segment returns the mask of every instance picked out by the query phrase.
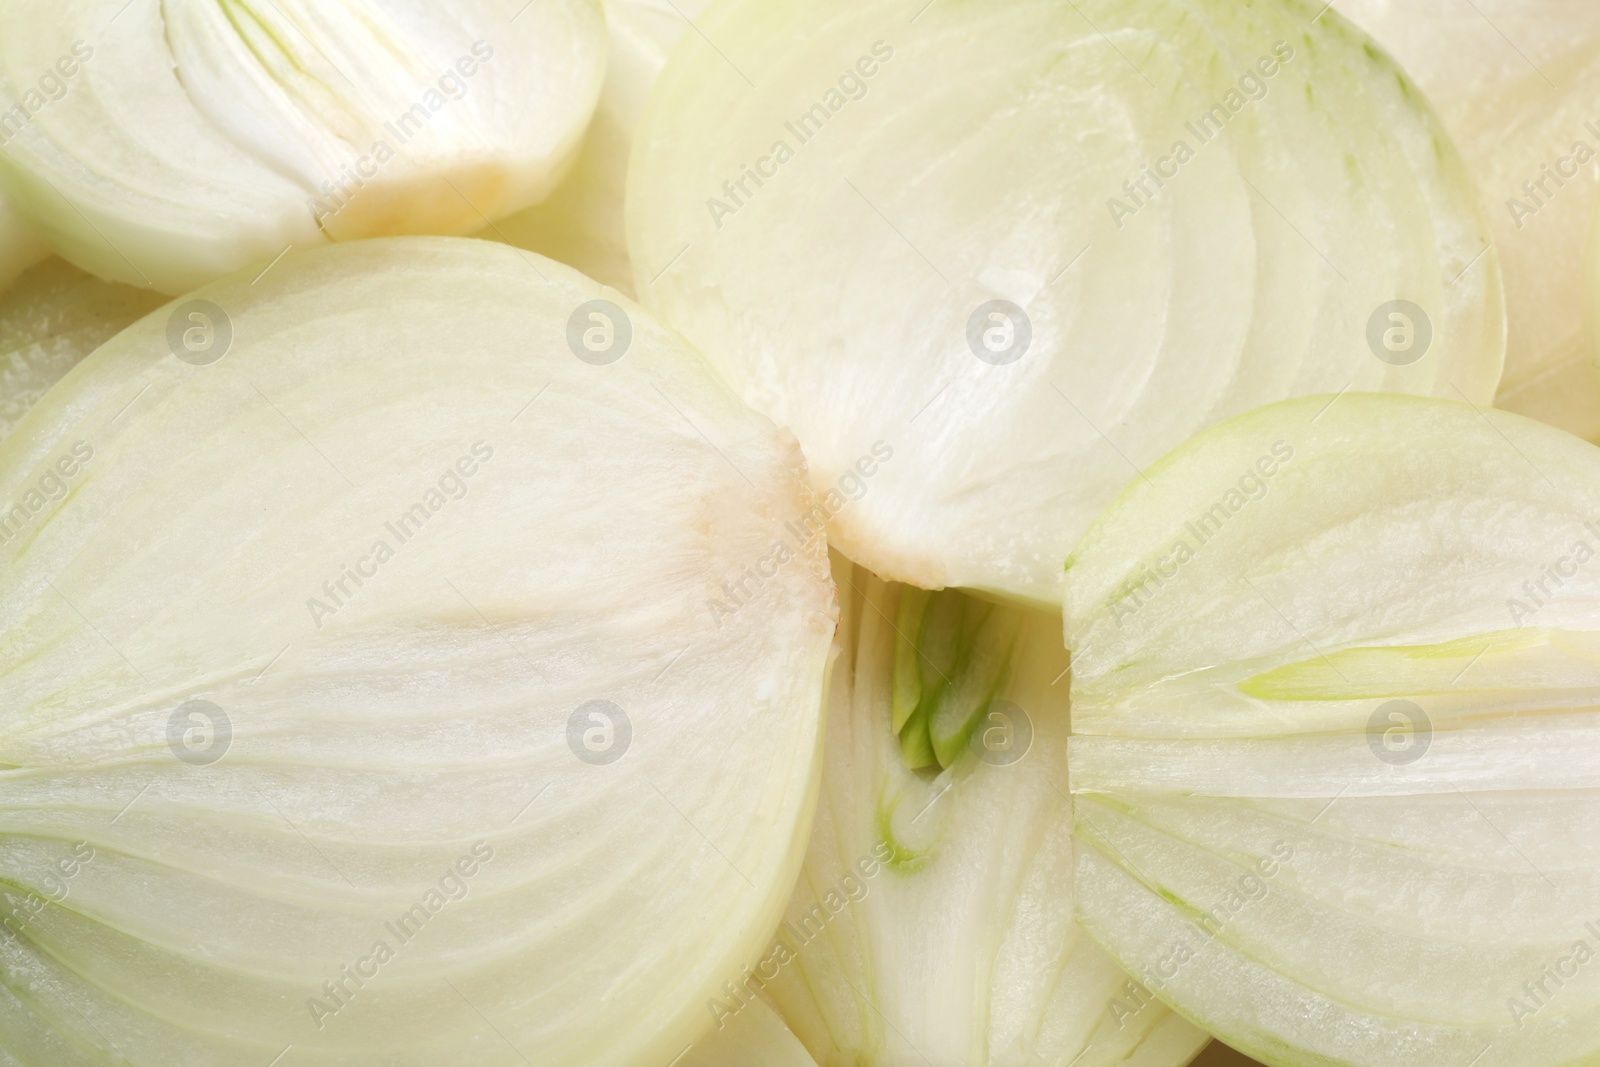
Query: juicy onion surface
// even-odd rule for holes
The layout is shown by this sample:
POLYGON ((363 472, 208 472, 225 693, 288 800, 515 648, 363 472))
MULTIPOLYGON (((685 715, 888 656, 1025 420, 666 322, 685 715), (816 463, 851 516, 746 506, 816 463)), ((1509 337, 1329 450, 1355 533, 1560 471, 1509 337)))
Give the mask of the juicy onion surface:
POLYGON ((605 26, 598 0, 418 0, 166 0, 128 5, 122 0, 9 0, 0 7, 0 97, 20 103, 0 118, 0 186, 60 254, 101 277, 176 294, 246 264, 269 261, 287 246, 393 233, 469 233, 548 194, 571 163, 601 87, 605 60, 605 26))
POLYGON ((1600 1055, 1600 807, 1595 758, 1600 645, 1600 451, 1575 437, 1512 414, 1417 398, 1352 394, 1286 401, 1239 417, 1187 443, 1130 485, 1073 552, 1066 580, 1067 640, 1073 649, 1071 769, 1077 820, 1076 888, 1079 922, 1149 989, 1230 1044, 1273 1065, 1578 1064, 1600 1055))
POLYGON ((1586 350, 1582 317, 1585 238, 1594 220, 1596 159, 1600 157, 1600 116, 1593 105, 1600 94, 1600 7, 1586 0, 1343 0, 1337 9, 1369 31, 1396 58, 1433 101, 1480 186, 1503 269, 1509 330, 1505 375, 1496 404, 1592 439, 1600 438, 1600 392, 1586 350))
POLYGON ((100 280, 53 256, 22 274, 12 286, 0 292, 0 439, 5 438, 34 404, 80 360, 128 325, 161 304, 166 299, 149 291, 100 280))
POLYGON ((1250 407, 1289 396, 1350 388, 1490 400, 1505 341, 1498 274, 1482 208, 1465 168, 1418 90, 1359 32, 1320 3, 1219 0, 1014 0, 929 6, 915 18, 891 0, 778 0, 713 5, 669 62, 645 115, 630 172, 629 239, 641 298, 704 350, 750 402, 799 435, 818 491, 831 491, 835 546, 881 575, 925 587, 970 586, 1055 609, 1067 550, 1130 476, 1196 431, 1250 407), (858 464, 882 441, 895 457, 868 479, 858 464), (1415 307, 1398 327, 1383 309, 1396 299, 1415 307))
POLYGON ((283 1064, 665 1064, 707 1028, 703 1002, 776 925, 798 869, 820 770, 820 714, 836 604, 820 539, 797 545, 734 613, 715 616, 707 602, 813 506, 792 441, 742 404, 676 336, 569 268, 489 242, 411 237, 292 254, 252 284, 253 270, 216 283, 129 328, 73 371, 0 446, 0 501, 47 500, 0 544, 0 869, 10 934, 0 939, 0 1027, 12 1063, 266 1064, 288 1047, 283 1064), (610 366, 576 359, 565 334, 574 308, 606 299, 631 320, 631 344, 610 366), (219 362, 174 357, 171 323, 202 329, 233 333, 219 362))
POLYGON ((799 886, 767 954, 708 1007, 722 1025, 738 1026, 751 991, 770 995, 822 1067, 909 1067, 913 1064, 1019 1067, 1035 1064, 1178 1066, 1189 1061, 1208 1039, 1146 994, 1073 924, 1070 808, 1066 780, 1068 666, 1056 615, 996 606, 960 593, 946 594, 973 629, 1003 632, 1009 655, 984 665, 956 653, 942 656, 934 615, 919 628, 903 608, 919 591, 886 582, 836 556, 835 577, 844 607, 840 654, 831 682, 822 798, 799 886), (919 661, 940 663, 920 702, 938 723, 960 710, 956 753, 942 770, 910 771, 891 719, 904 695, 906 651, 919 661))

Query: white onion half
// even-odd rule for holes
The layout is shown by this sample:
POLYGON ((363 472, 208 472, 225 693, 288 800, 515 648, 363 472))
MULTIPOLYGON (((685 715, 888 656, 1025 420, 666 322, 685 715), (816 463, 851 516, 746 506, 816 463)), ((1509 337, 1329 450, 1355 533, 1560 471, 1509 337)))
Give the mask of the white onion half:
POLYGON ((831 512, 833 544, 880 575, 924 587, 972 587, 1054 609, 1066 551, 1129 476, 1195 432, 1232 414, 1282 397, 1349 388, 1490 399, 1505 344, 1498 275, 1484 214, 1467 172, 1418 90, 1353 26, 1303 0, 1110 0, 908 4, 886 0, 731 0, 713 6, 674 53, 648 107, 630 169, 629 240, 641 299, 702 348, 752 404, 797 433, 831 512), (1203 144, 1191 128, 1215 107, 1203 144))
POLYGON ((1600 161, 1600 7, 1585 0, 1340 0, 1336 8, 1368 31, 1400 61, 1434 103, 1482 190, 1504 274, 1509 332, 1505 376, 1496 404, 1592 439, 1600 438, 1600 387, 1585 346, 1582 317, 1583 247, 1594 217, 1600 161))
POLYGON ((1149 1067, 1179 1067, 1209 1039, 1171 1014, 1082 934, 1072 921, 1070 804, 1066 785, 1067 665, 1058 616, 993 605, 954 591, 929 598, 836 558, 835 573, 843 604, 842 651, 831 681, 822 799, 799 888, 767 953, 715 1001, 711 1013, 730 1027, 759 1004, 750 994, 770 994, 822 1067, 1012 1067, 1068 1063, 1096 1067, 1133 1062, 1149 1067), (910 770, 893 723, 904 704, 931 706, 936 722, 958 710, 955 749, 927 770, 910 770), (977 647, 998 635, 1001 657, 951 648, 930 630, 953 621, 977 647), (907 674, 922 676, 922 698, 907 694, 907 674))
POLYGON ((128 4, 125 0, 13 0, 0 6, 0 102, 10 126, 0 126, 0 185, 59 254, 101 277, 177 294, 227 271, 270 260, 287 247, 390 234, 471 232, 548 194, 571 164, 604 78, 605 30, 598 0, 422 0, 163 0, 128 4))
POLYGON ((164 298, 145 290, 99 280, 53 256, 25 271, 0 297, 0 440, 6 436, 47 390, 98 346, 163 302, 164 298))
POLYGON ((0 891, 18 929, 0 940, 0 1026, 10 1063, 41 1065, 342 1064, 660 1067, 708 1028, 702 1005, 729 969, 756 952, 779 918, 799 867, 820 771, 821 706, 836 606, 821 543, 797 544, 772 568, 772 547, 811 504, 794 442, 735 398, 697 355, 620 296, 553 262, 485 241, 407 238, 332 246, 219 281, 129 327, 68 374, 0 445, 0 499, 29 511, 0 548, 0 891), (747 566, 765 574, 733 613, 717 616, 708 603, 747 566), (607 353, 573 340, 572 324, 599 331, 588 307, 616 328, 607 353))
POLYGON ((1449 1064, 1537 1067, 1594 1062, 1600 1045, 1600 557, 1600 449, 1516 414, 1416 398, 1350 394, 1282 402, 1238 417, 1185 444, 1129 486, 1072 553, 1066 578, 1067 639, 1074 650, 1072 772, 1078 842, 1076 885, 1079 920, 1111 954, 1179 1012, 1269 1065, 1384 1067, 1449 1064))

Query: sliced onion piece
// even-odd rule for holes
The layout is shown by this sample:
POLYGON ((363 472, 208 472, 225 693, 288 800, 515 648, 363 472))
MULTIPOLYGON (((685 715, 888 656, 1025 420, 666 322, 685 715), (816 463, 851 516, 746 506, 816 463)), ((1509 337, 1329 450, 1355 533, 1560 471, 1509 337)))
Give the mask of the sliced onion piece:
POLYGON ((0 185, 58 253, 100 277, 174 293, 185 292, 221 273, 274 258, 286 247, 394 233, 469 233, 548 194, 572 162, 603 80, 605 24, 597 0, 454 0, 230 0, 226 3, 20 0, 0 8, 0 97, 17 102, 0 142, 0 185))
POLYGON ((1498 277, 1481 206, 1466 172, 1422 97, 1359 32, 1313 3, 1198 0, 930 4, 914 19, 890 0, 715 4, 670 60, 642 125, 630 175, 629 240, 642 299, 704 350, 750 402, 798 435, 830 514, 833 544, 880 575, 926 588, 962 585, 1052 608, 1060 600, 1060 560, 1129 476, 1204 426, 1283 396, 1353 388, 1490 399, 1504 344, 1498 277))
POLYGON ((1600 1056, 1600 918, 1600 803, 1600 449, 1558 430, 1509 413, 1420 398, 1352 394, 1281 402, 1238 417, 1181 446, 1126 489, 1072 553, 1066 580, 1067 638, 1073 652, 1071 769, 1079 843, 1075 876, 1079 921, 1106 950, 1177 1011, 1268 1065, 1577 1064, 1600 1056))
POLYGON ((0 1017, 11 1062, 53 1067, 101 1062, 266 1064, 286 1048, 303 1064, 663 1065, 707 1028, 703 1003, 733 966, 757 952, 779 919, 799 868, 820 772, 820 714, 836 607, 822 546, 797 544, 730 615, 709 610, 721 586, 761 559, 811 504, 794 442, 728 392, 699 356, 625 300, 558 264, 487 242, 415 237, 332 246, 222 280, 131 326, 77 367, 0 444, 0 501, 22 502, 24 526, 0 543, 0 868, 15 937, 0 938, 0 1017), (617 331, 609 357, 567 339, 591 309, 617 331))
POLYGON ((1505 375, 1496 404, 1592 439, 1600 438, 1600 393, 1585 345, 1581 312, 1584 238, 1595 216, 1595 178, 1600 172, 1600 115, 1593 106, 1600 95, 1600 9, 1585 0, 1341 0, 1337 9, 1369 31, 1396 58, 1433 101, 1482 190, 1504 274, 1509 331, 1505 375))
POLYGON ((710 1009, 720 1022, 743 1015, 756 992, 772 996, 795 1031, 823 1067, 933 1063, 985 1065, 1066 1064, 1100 1067, 1134 1059, 1147 1067, 1177 1067, 1197 1054, 1208 1038, 1172 1016, 1077 929, 1072 920, 1070 804, 1066 785, 1067 679, 1059 616, 998 606, 955 591, 933 595, 888 582, 837 557, 834 575, 843 599, 842 650, 830 686, 823 792, 804 871, 784 922, 764 956, 733 981, 710 1009), (907 720, 960 721, 948 749, 935 729, 932 764, 914 769, 896 711, 907 703, 916 709, 907 720))
POLYGON ((485 228, 478 236, 529 248, 576 267, 587 275, 633 295, 632 268, 627 254, 624 201, 630 147, 649 93, 675 43, 691 29, 691 22, 706 5, 706 0, 607 0, 605 6, 610 46, 605 82, 584 142, 571 173, 546 200, 485 228))
POLYGON ((816 1067, 816 1063, 779 1016, 764 1001, 754 1000, 738 1016, 700 1041, 678 1062, 681 1067, 816 1067))
POLYGON ((163 298, 151 292, 100 280, 53 256, 25 272, 0 297, 0 439, 4 439, 44 393, 98 346, 163 302, 163 298))

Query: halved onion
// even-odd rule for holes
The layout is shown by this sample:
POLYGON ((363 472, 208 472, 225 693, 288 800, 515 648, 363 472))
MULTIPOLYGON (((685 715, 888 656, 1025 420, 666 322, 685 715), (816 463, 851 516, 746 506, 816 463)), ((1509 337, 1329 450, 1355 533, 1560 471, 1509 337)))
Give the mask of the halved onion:
POLYGON ((641 298, 702 348, 752 404, 797 433, 830 512, 833 543, 880 575, 924 587, 971 587, 1054 608, 1066 551, 1129 476, 1198 430, 1239 411, 1288 396, 1350 388, 1490 399, 1505 343, 1498 274, 1482 208, 1466 171, 1422 96, 1358 30, 1310 2, 1035 0, 926 4, 919 13, 891 0, 730 0, 713 6, 669 61, 643 121, 629 179, 630 244, 641 298))
POLYGON ((1172 1015, 1085 937, 1072 921, 1070 805, 1067 788, 1067 657, 1060 643, 1060 616, 1000 606, 955 591, 934 595, 883 581, 837 557, 834 574, 843 600, 842 651, 830 685, 823 791, 804 872, 784 923, 766 953, 709 1007, 728 1026, 755 1006, 758 991, 770 995, 823 1067, 941 1063, 1004 1067, 1073 1063, 1086 1067, 1135 1062, 1151 1067, 1176 1067, 1192 1058, 1208 1038, 1172 1015), (897 709, 911 707, 909 719, 953 724, 933 731, 938 758, 927 770, 912 770, 897 709))
POLYGON ((1282 402, 1238 417, 1186 443, 1129 486, 1073 552, 1066 581, 1067 638, 1073 652, 1071 768, 1079 842, 1075 879, 1079 920, 1114 957, 1181 1013, 1254 1057, 1274 1065, 1579 1064, 1600 1057, 1600 921, 1593 910, 1600 885, 1600 525, 1600 449, 1516 414, 1415 398, 1350 394, 1282 402))
POLYGON ((604 86, 575 166, 559 187, 546 200, 494 224, 477 235, 537 251, 574 266, 593 278, 632 295, 633 279, 627 252, 624 219, 626 177, 632 140, 647 98, 674 45, 691 27, 691 22, 705 6, 707 0, 606 0, 605 7, 610 46, 604 86))
POLYGON ((145 290, 100 280, 53 256, 24 272, 0 297, 0 439, 4 439, 46 391, 98 346, 163 302, 164 298, 145 290))
POLYGON ((0 141, 0 185, 60 255, 101 277, 177 294, 225 272, 332 239, 407 233, 467 233, 547 195, 571 164, 603 80, 605 31, 598 0, 420 0, 231 0, 227 3, 21 0, 0 7, 0 96, 19 102, 0 141))
POLYGON ((1594 218, 1600 151, 1600 7, 1586 0, 1341 0, 1337 8, 1387 47, 1433 101, 1482 190, 1504 273, 1509 332, 1505 376, 1496 404, 1592 439, 1600 438, 1600 388, 1585 345, 1581 312, 1584 240, 1594 218))
POLYGON ((681 341, 622 298, 558 264, 487 242, 417 237, 333 246, 217 282, 128 328, 66 376, 0 445, 0 499, 23 505, 22 526, 0 542, 0 889, 15 937, 0 937, 0 1021, 10 1062, 55 1067, 113 1062, 371 1064, 663 1065, 708 1027, 703 1002, 776 925, 800 864, 820 769, 820 712, 836 605, 821 543, 796 544, 772 567, 773 547, 811 504, 793 441, 743 405, 681 341), (710 610, 723 584, 744 582, 748 593, 729 614, 710 610))
POLYGON ((1496 405, 1594 440, 1600 437, 1600 393, 1582 331, 1582 249, 1595 209, 1595 179, 1600 172, 1600 116, 1593 105, 1600 96, 1600 8, 1584 0, 1343 0, 1337 8, 1379 40, 1432 99, 1483 192, 1506 280, 1506 373, 1496 405))

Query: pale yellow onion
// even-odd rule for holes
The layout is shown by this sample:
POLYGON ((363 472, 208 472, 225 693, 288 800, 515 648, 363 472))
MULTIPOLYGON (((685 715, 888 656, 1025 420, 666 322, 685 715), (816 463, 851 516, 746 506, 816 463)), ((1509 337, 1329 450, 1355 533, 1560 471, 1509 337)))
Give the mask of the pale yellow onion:
POLYGON ((624 299, 554 262, 484 241, 411 237, 332 246, 221 280, 131 326, 77 367, 0 444, 0 502, 48 498, 0 547, 0 893, 11 907, 50 890, 52 866, 81 842, 93 852, 61 898, 0 942, 0 1021, 11 1062, 50 1066, 268 1063, 290 1045, 292 1064, 660 1066, 706 1030, 703 997, 773 929, 799 866, 820 768, 820 712, 836 606, 820 539, 799 544, 730 617, 707 610, 716 589, 765 557, 810 505, 793 442, 737 400, 694 352, 624 299), (597 299, 632 336, 616 361, 566 339, 573 312, 597 299), (419 903, 426 911, 407 939, 390 928, 419 903))
POLYGON ((1594 218, 1600 139, 1600 7, 1583 0, 1341 0, 1334 8, 1363 26, 1394 55, 1432 100, 1481 188, 1504 272, 1509 333, 1505 376, 1495 404, 1592 439, 1600 438, 1600 391, 1582 332, 1582 283, 1584 239, 1594 218))
POLYGON ((187 0, 126 4, 124 0, 14 0, 0 7, 0 99, 23 102, 25 122, 0 145, 0 185, 59 254, 99 276, 169 292, 184 292, 225 271, 269 261, 286 247, 391 233, 469 233, 548 194, 572 162, 603 80, 605 31, 598 0, 475 0, 402 3, 397 0, 187 0))
POLYGON ((1061 559, 1124 482, 1194 432, 1242 410, 1286 396, 1354 388, 1490 400, 1505 346, 1498 267, 1471 178, 1420 92, 1353 26, 1308 0, 1243 5, 1232 0, 934 3, 912 13, 890 0, 731 0, 713 5, 675 51, 652 96, 631 163, 627 224, 640 298, 705 351, 752 404, 797 433, 831 512, 833 544, 880 575, 927 588, 966 586, 1047 607, 1059 601, 1061 559), (1407 327, 1415 345, 1396 360, 1385 349, 1392 300, 1409 300, 1432 325, 1426 352, 1420 320, 1407 327), (1122 189, 1149 163, 1169 173, 1152 202, 1122 189), (1185 127, 1214 105, 1228 118, 1203 144, 1185 127), (995 300, 1017 307, 1031 325, 1030 346, 1016 317, 996 319, 995 300), (880 442, 893 461, 861 466, 880 442))

